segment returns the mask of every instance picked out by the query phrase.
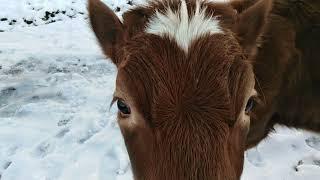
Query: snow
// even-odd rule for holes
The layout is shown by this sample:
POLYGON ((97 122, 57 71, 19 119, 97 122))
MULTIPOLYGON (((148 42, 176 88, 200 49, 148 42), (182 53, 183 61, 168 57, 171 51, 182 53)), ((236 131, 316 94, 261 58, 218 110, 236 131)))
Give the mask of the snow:
MULTIPOLYGON (((0 21, 0 30, 5 31, 0 33, 0 180, 69 180, 73 179, 82 180, 101 180, 105 179, 132 180, 132 174, 127 154, 116 119, 116 111, 114 107, 109 110, 109 106, 114 88, 116 69, 102 54, 88 25, 85 9, 85 0, 79 0, 67 1, 63 0, 0 0, 0 18, 14 19, 18 22, 13 25, 8 25, 8 21, 0 21), (71 13, 71 7, 77 12, 85 12, 71 18, 62 14, 60 20, 50 23, 40 22, 43 13, 48 10, 52 12, 65 10, 71 13), (39 24, 25 24, 22 19, 28 17, 39 20, 39 24), (35 7, 40 10, 36 11, 29 7, 35 7)), ((284 180, 315 180, 320 179, 320 136, 309 132, 294 130, 283 127, 276 127, 276 132, 256 147, 246 152, 245 166, 242 180, 284 180)), ((104 0, 113 8, 120 7, 119 16, 126 9, 130 7, 125 0, 104 0)))
MULTIPOLYGON (((64 21, 71 18, 81 18, 85 19, 87 14, 86 10, 87 0, 9 0, 0 0, 0 31, 7 31, 12 29, 17 26, 21 27, 36 26, 47 24, 59 21, 64 21)), ((145 0, 101 0, 104 2, 119 15, 121 15, 125 9, 131 8, 131 5, 141 4, 145 0)))

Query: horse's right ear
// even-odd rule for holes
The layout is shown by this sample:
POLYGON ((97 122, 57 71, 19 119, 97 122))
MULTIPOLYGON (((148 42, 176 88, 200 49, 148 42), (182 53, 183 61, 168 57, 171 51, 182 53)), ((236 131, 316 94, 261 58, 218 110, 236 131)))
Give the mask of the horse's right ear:
POLYGON ((256 45, 259 38, 262 34, 265 26, 266 26, 268 17, 272 9, 273 4, 273 0, 231 0, 231 5, 238 13, 238 18, 236 26, 234 30, 240 39, 240 43, 244 48, 247 54, 251 54, 254 50, 256 45))
POLYGON ((115 13, 108 7, 102 2, 99 0, 89 0, 88 3, 88 7, 90 22, 93 30, 103 51, 107 57, 108 56, 112 60, 114 64, 118 64, 116 56, 116 50, 119 45, 123 42, 124 36, 124 29, 123 25, 115 13))

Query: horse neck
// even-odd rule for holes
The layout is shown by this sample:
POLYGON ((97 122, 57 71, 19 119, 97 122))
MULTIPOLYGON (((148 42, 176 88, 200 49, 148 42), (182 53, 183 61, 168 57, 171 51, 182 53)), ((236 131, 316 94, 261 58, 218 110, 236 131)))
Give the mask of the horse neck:
MULTIPOLYGON (((320 93, 317 89, 316 82, 320 82, 319 73, 315 73, 310 67, 320 66, 313 59, 319 57, 320 48, 314 42, 314 38, 309 38, 311 32, 300 32, 304 27, 297 28, 295 21, 273 13, 269 20, 269 23, 262 37, 262 44, 258 49, 254 64, 256 78, 257 90, 265 102, 267 108, 258 116, 263 116, 266 114, 272 114, 277 113, 280 115, 276 122, 272 123, 278 123, 293 127, 306 129, 320 132, 320 93)), ((320 29, 318 28, 312 36, 319 37, 320 29)), ((279 11, 276 8, 275 12, 279 11)))

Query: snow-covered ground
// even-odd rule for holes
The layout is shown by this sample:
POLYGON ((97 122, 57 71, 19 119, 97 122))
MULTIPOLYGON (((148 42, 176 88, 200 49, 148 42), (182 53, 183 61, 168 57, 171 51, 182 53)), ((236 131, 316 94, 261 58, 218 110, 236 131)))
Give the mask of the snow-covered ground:
MULTIPOLYGON (((0 22, 0 35, 0 180, 7 180, 129 180, 133 180, 128 158, 116 120, 115 108, 108 109, 114 88, 116 69, 112 64, 105 60, 98 47, 88 25, 85 9, 85 0, 0 0, 0 18, 10 19, 0 22), (66 10, 66 14, 72 11, 79 12, 74 18, 58 13, 61 19, 48 23, 41 19, 46 10, 53 12, 66 10), (23 19, 30 18, 37 21, 28 25, 23 19), (8 25, 12 19, 16 20, 16 24, 8 25), (29 7, 35 7, 40 10, 33 10, 29 7)), ((288 129, 283 127, 277 127, 277 133, 273 134, 256 148, 246 152, 245 167, 242 180, 320 180, 320 136, 312 133, 288 129)), ((103 0, 120 14, 131 5, 125 0, 103 0)))

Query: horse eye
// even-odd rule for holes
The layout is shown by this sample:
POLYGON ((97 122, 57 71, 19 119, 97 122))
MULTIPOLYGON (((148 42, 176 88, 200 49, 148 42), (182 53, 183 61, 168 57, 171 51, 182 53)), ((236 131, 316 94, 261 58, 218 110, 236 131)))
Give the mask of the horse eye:
POLYGON ((248 101, 246 105, 245 112, 247 114, 251 112, 255 105, 255 101, 254 98, 251 97, 248 101))
POLYGON ((123 100, 118 100, 117 103, 117 105, 119 112, 125 115, 129 115, 131 112, 130 108, 127 106, 123 100))

